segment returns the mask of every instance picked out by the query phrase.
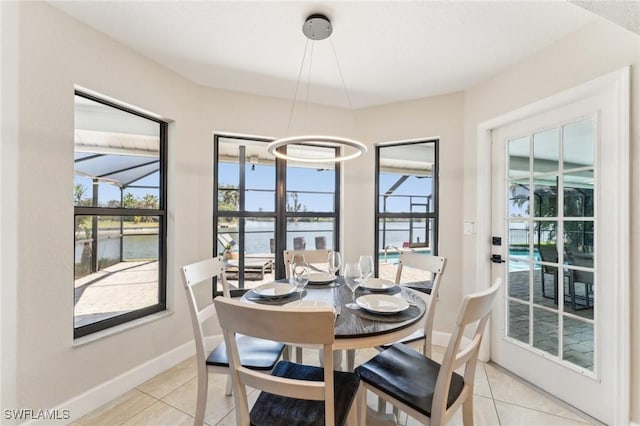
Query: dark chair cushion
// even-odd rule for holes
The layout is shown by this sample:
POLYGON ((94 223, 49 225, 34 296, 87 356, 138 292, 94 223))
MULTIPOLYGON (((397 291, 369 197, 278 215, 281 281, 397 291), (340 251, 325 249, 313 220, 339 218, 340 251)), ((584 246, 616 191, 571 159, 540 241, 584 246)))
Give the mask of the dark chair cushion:
MULTIPOLYGON (((324 401, 316 401, 296 399, 272 394, 262 391, 252 408, 250 417, 252 425, 286 426, 301 425, 324 425, 324 401)), ((353 373, 334 371, 334 397, 335 425, 343 425, 346 421, 348 413, 357 393, 359 382, 358 376, 353 373)), ((298 364, 286 361, 280 361, 273 370, 272 375, 287 378, 315 381, 322 381, 324 377, 324 368, 298 364)))
POLYGON ((402 343, 406 344, 425 339, 425 334, 423 329, 420 329, 415 331, 407 337, 400 339, 396 342, 389 344, 379 346, 378 348, 386 349, 397 343, 402 343))
MULTIPOLYGON (((278 360, 286 346, 281 343, 238 334, 236 337, 241 364, 248 368, 259 370, 271 370, 278 360)), ((224 342, 214 349, 207 358, 206 363, 209 365, 228 367, 229 363, 226 346, 224 342)))
MULTIPOLYGON (((430 417, 435 387, 438 374, 440 370, 440 364, 402 344, 396 344, 355 369, 356 374, 365 382, 379 389, 425 415, 430 417)), ((459 375, 453 372, 447 403, 448 408, 461 393, 464 385, 464 379, 459 375)))
POLYGON ((430 295, 432 290, 433 285, 432 281, 428 280, 429 281, 425 281, 405 282, 401 283, 401 286, 409 288, 430 295))

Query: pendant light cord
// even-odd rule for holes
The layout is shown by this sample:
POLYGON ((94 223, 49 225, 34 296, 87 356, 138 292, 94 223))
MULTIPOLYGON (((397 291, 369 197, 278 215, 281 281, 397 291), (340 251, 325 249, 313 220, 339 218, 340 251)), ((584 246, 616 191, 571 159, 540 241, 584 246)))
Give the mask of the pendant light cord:
POLYGON ((301 81, 303 69, 309 43, 309 39, 307 38, 304 51, 298 75, 297 82, 292 102, 286 131, 286 135, 289 136, 289 132, 294 110, 298 92, 301 81))

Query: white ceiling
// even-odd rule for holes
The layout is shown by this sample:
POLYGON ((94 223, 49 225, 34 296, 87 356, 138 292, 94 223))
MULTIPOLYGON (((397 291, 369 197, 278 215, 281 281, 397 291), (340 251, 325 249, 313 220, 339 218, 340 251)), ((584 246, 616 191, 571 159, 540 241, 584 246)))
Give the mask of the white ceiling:
MULTIPOLYGON (((55 2, 54 6, 185 77, 204 86, 292 99, 306 41, 301 29, 304 19, 311 13, 321 12, 329 16, 334 26, 333 43, 353 107, 358 108, 461 91, 473 86, 599 17, 580 7, 564 1, 516 2, 444 2, 428 1, 326 2, 242 1, 190 2, 186 1, 164 2, 55 2)), ((325 40, 314 43, 309 101, 334 106, 349 107, 330 42, 325 40)), ((309 78, 305 70, 304 86, 309 78)))

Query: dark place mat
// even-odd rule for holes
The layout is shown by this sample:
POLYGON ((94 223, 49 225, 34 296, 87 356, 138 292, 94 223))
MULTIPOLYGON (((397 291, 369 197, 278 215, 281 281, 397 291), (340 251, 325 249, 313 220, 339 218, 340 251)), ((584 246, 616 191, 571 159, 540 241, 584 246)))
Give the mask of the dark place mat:
MULTIPOLYGON (((274 305, 283 305, 287 303, 299 300, 300 297, 299 292, 296 291, 288 295, 282 297, 276 298, 266 298, 259 295, 252 290, 250 290, 243 296, 245 299, 256 303, 274 305)), ((307 294, 305 289, 302 294, 302 299, 307 294)))
POLYGON ((401 322, 416 318, 420 315, 422 311, 418 306, 410 305, 407 309, 401 312, 394 314, 389 315, 381 314, 376 314, 365 310, 361 308, 357 309, 351 309, 344 307, 347 309, 354 315, 358 316, 365 319, 382 322, 401 322))
POLYGON ((356 291, 356 295, 376 294, 380 294, 393 295, 398 293, 401 292, 402 288, 400 286, 396 285, 389 289, 385 290, 372 290, 366 289, 362 287, 358 287, 356 291))

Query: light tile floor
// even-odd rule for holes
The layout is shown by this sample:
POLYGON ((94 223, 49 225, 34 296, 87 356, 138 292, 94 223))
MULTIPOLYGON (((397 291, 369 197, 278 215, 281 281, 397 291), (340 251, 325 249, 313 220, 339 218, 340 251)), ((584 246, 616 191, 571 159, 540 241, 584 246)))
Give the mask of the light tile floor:
MULTIPOLYGON (((600 423, 532 386, 492 363, 479 363, 477 368, 474 393, 475 423, 480 426, 485 425, 599 425, 600 423)), ((197 383, 195 358, 191 357, 174 367, 162 373, 76 421, 71 425, 154 425, 192 425, 194 419, 197 383)), ((205 419, 206 425, 235 425, 235 415, 232 398, 224 395, 226 376, 210 374, 209 395, 205 419)), ((361 363, 378 353, 372 349, 357 351, 356 363, 361 363)), ((405 414, 401 414, 397 425, 412 426, 420 424, 405 414)), ((304 362, 317 363, 318 355, 305 349, 304 362)), ((459 410, 449 424, 462 425, 462 417, 459 410)), ((397 424, 392 421, 374 421, 368 418, 367 425, 397 424)), ((368 407, 377 407, 377 401, 372 395, 368 395, 368 407)), ((443 348, 434 347, 434 359, 442 357, 443 348)), ((257 395, 257 391, 252 391, 249 396, 251 404, 257 395)))

